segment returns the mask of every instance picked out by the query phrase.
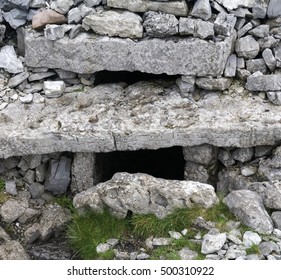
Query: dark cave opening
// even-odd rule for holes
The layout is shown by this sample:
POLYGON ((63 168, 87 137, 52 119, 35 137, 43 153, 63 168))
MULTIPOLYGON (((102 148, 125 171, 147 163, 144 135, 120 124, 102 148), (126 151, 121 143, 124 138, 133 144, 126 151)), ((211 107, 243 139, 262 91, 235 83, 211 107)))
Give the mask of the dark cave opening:
POLYGON ((111 179, 113 175, 117 172, 140 173, 145 173, 153 176, 159 178, 167 179, 184 180, 184 171, 185 161, 183 156, 182 147, 172 147, 170 148, 163 148, 156 150, 149 150, 127 151, 118 151, 107 153, 97 153, 97 163, 100 169, 100 174, 101 176, 100 181, 103 182, 111 179))

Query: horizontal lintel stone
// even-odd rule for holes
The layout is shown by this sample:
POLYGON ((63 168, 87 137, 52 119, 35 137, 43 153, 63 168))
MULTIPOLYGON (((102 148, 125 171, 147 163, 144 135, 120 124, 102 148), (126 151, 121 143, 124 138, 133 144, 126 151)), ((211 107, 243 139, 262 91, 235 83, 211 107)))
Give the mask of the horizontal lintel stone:
POLYGON ((248 77, 247 79, 246 88, 250 91, 281 91, 281 75, 276 74, 274 75, 253 75, 248 77))

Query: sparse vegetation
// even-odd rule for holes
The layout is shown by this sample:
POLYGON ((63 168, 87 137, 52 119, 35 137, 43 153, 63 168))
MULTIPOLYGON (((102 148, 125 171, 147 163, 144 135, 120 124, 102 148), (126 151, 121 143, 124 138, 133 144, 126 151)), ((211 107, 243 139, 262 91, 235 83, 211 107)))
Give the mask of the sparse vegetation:
MULTIPOLYGON (((159 219, 153 215, 133 215, 129 220, 121 220, 111 215, 109 211, 102 213, 85 212, 83 216, 73 212, 73 220, 69 227, 68 234, 71 245, 77 252, 82 259, 110 259, 114 257, 113 251, 106 252, 105 254, 97 254, 96 247, 98 244, 106 242, 109 238, 115 238, 123 240, 128 236, 132 236, 136 239, 144 239, 151 236, 160 237, 169 237, 169 231, 181 231, 186 228, 188 233, 179 240, 175 240, 169 245, 160 247, 151 251, 151 259, 180 259, 177 252, 185 247, 198 252, 198 259, 203 259, 206 257, 201 254, 201 245, 191 240, 199 232, 192 227, 192 221, 199 216, 203 217, 207 221, 214 221, 218 229, 223 230, 227 221, 236 219, 229 211, 226 205, 221 202, 209 209, 205 209, 197 207, 190 209, 178 209, 163 219, 159 219)), ((68 205, 68 200, 61 198, 58 203, 63 206, 68 205)), ((206 233, 201 231, 202 235, 206 233)))
POLYGON ((5 186, 5 182, 1 177, 0 180, 0 192, 2 192, 4 190, 5 186))
POLYGON ((0 180, 0 204, 2 204, 6 202, 8 200, 9 196, 9 195, 4 192, 5 188, 5 182, 1 177, 0 180))
POLYGON ((246 249, 246 251, 247 255, 254 254, 260 254, 260 250, 258 245, 254 244, 252 246, 246 249))
POLYGON ((76 210, 74 206, 73 207, 72 199, 65 195, 61 195, 63 196, 57 196, 55 197, 53 202, 59 205, 64 208, 66 208, 70 210, 72 214, 75 214, 76 212, 76 210))

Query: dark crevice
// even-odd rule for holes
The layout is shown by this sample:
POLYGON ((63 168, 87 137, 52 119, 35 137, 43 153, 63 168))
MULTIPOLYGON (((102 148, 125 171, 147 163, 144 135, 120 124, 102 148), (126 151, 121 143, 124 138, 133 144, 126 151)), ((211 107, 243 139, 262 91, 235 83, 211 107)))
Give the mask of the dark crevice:
POLYGON ((107 153, 97 153, 97 164, 99 167, 101 175, 101 182, 111 179, 113 175, 117 172, 140 173, 145 173, 153 176, 159 178, 180 180, 184 180, 184 169, 185 161, 183 157, 182 148, 180 147, 174 147, 170 148, 166 148, 155 150, 122 151, 119 151, 107 153))

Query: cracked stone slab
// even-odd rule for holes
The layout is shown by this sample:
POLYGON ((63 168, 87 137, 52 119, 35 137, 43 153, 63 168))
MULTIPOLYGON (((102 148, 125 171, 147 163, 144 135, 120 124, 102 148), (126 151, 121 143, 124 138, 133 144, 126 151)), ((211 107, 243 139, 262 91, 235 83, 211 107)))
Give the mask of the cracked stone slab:
POLYGON ((174 38, 164 39, 154 38, 135 41, 131 39, 113 38, 82 33, 71 40, 66 36, 61 39, 54 42, 47 39, 40 33, 30 30, 26 30, 25 35, 25 46, 26 50, 25 61, 28 66, 35 67, 44 67, 52 69, 61 69, 82 74, 90 74, 95 72, 104 70, 113 71, 138 71, 148 73, 158 74, 198 76, 220 76, 223 72, 228 58, 231 53, 232 43, 233 38, 226 38, 224 41, 215 43, 206 41, 198 38, 174 38))
MULTIPOLYGON (((140 82, 127 87, 123 84, 111 84, 101 85, 91 88, 86 87, 83 92, 66 93, 58 98, 46 99, 44 103, 32 103, 27 106, 18 100, 0 112, 0 158, 15 156, 68 151, 73 152, 107 152, 121 150, 156 149, 175 146, 197 146, 203 144, 209 144, 219 147, 249 147, 278 144, 281 138, 281 121, 280 108, 270 103, 266 103, 258 96, 247 96, 247 92, 234 95, 226 92, 224 95, 210 94, 196 102, 186 98, 182 98, 180 91, 175 84, 170 87, 164 88, 160 83, 140 82)), ((241 88, 240 84, 234 84, 229 88, 241 88)))

